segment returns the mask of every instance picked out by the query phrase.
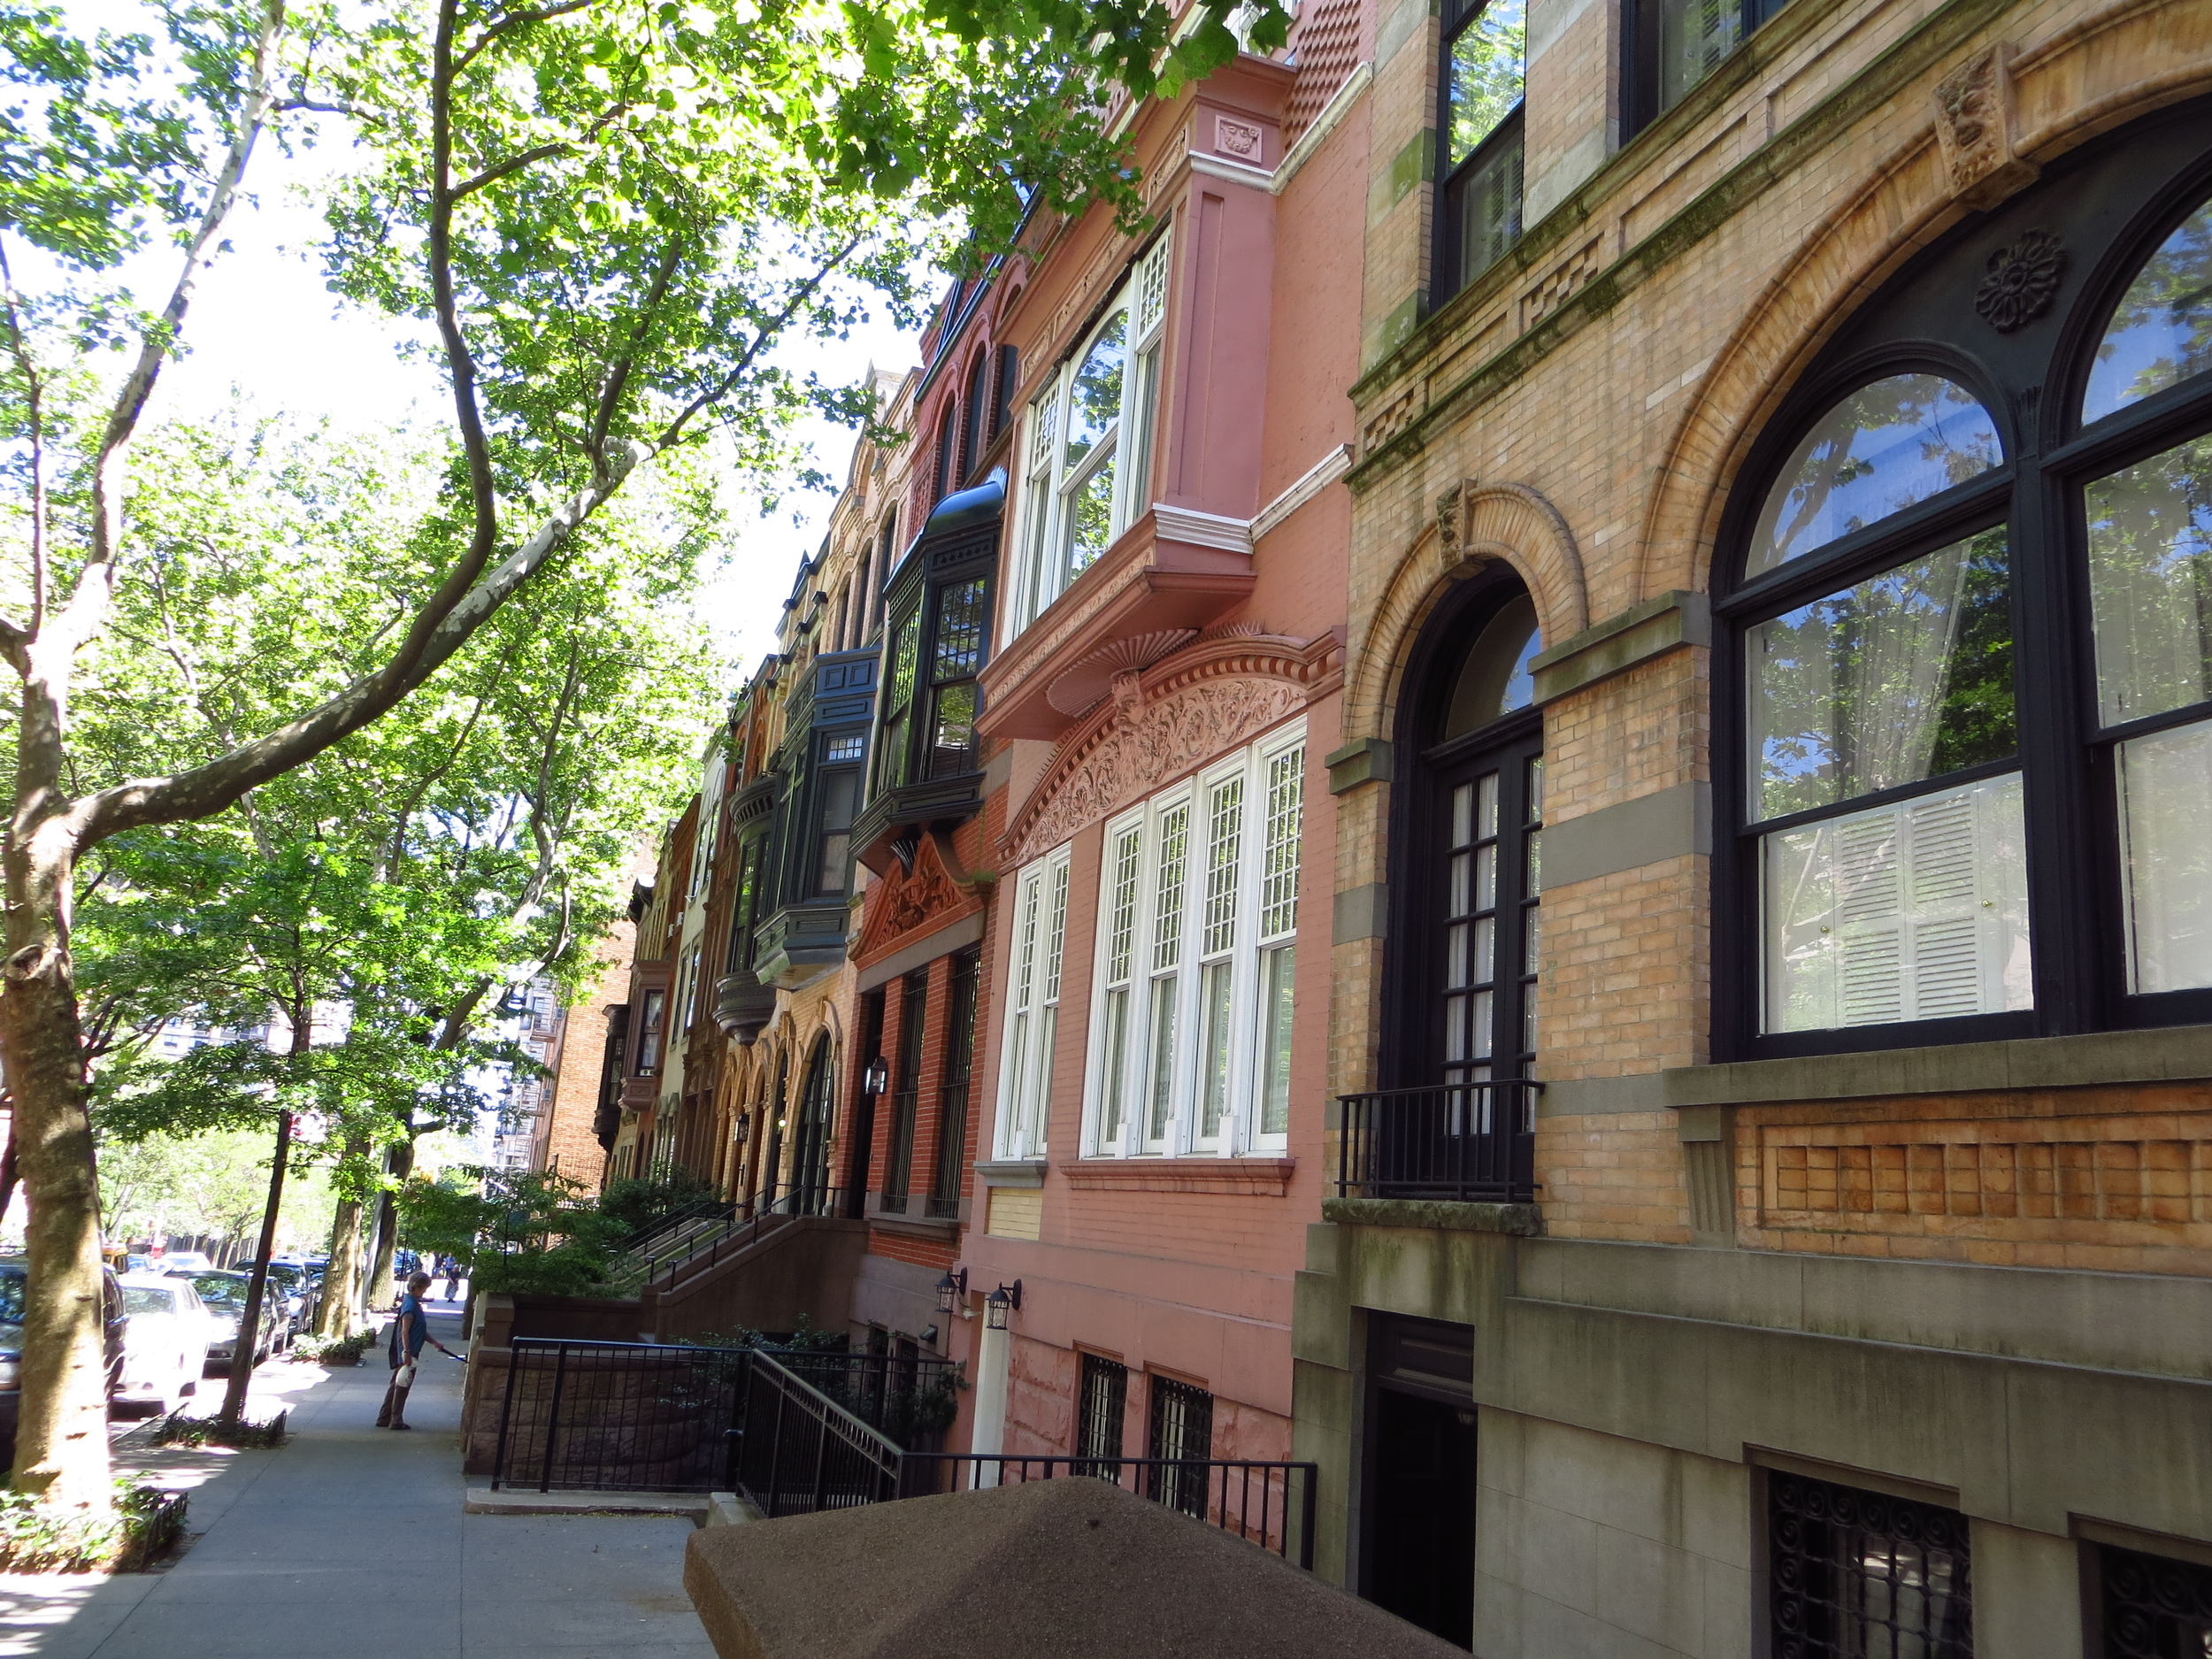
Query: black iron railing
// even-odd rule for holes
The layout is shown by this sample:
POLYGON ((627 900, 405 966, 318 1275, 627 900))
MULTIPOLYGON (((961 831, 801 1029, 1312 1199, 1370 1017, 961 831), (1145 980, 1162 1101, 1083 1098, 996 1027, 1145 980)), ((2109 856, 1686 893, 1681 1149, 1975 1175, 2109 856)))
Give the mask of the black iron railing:
POLYGON ((755 1350, 748 1357, 733 1468, 733 1486, 769 1517, 862 1505, 899 1497, 902 1449, 895 1442, 780 1362, 784 1359, 755 1350))
POLYGON ((726 1488, 731 1431, 738 1425, 749 1357, 743 1351, 670 1345, 520 1338, 512 1340, 492 1479, 495 1489, 705 1491, 726 1488))
POLYGON ((1533 1196, 1533 1131, 1536 1099, 1543 1086, 1532 1079, 1453 1084, 1343 1095, 1338 1192, 1345 1196, 1527 1202, 1533 1196))
POLYGON ((1281 1461, 909 1453, 902 1455, 899 1496, 917 1496, 1057 1477, 1102 1479, 1267 1548, 1311 1570, 1317 1491, 1317 1464, 1281 1461))
POLYGON ((935 1438, 951 1425, 957 1406, 957 1365, 948 1359, 891 1354, 781 1348, 772 1351, 775 1363, 802 1379, 831 1401, 908 1450, 933 1449, 935 1438))

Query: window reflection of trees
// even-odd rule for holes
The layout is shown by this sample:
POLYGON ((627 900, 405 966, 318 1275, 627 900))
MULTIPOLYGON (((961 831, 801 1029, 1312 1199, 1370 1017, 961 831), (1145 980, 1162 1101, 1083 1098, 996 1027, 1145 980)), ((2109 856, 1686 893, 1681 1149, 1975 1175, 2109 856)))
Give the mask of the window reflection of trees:
POLYGON ((2212 203, 2208 203, 2178 227, 2146 264, 2124 294, 2097 349, 2081 417, 2088 423, 2212 368, 2212 203))
POLYGON ((1886 377, 1843 397, 1800 443, 1765 504, 1754 534, 1747 574, 1758 575, 1939 494, 2003 464, 2002 448, 1992 418, 1977 399, 1952 381, 1934 374, 1916 373, 1886 377))

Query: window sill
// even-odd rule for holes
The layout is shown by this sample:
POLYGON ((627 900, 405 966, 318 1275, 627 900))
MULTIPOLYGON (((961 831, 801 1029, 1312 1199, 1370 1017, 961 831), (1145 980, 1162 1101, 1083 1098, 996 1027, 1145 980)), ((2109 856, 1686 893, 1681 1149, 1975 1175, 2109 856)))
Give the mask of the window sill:
POLYGON ((1191 1157, 1091 1158, 1056 1166, 1071 1188, 1087 1190, 1225 1193, 1248 1195, 1281 1196, 1286 1194, 1296 1164, 1295 1158, 1263 1156, 1224 1157, 1208 1156, 1191 1157))
POLYGON ((979 1180, 987 1187, 1039 1188, 1042 1187, 1048 1163, 1044 1158, 1011 1158, 977 1162, 973 1167, 979 1180))
POLYGON ((2212 1079, 2212 1025, 2192 1025, 1841 1054, 1678 1068, 1657 1074, 1661 1105, 1675 1108, 2178 1081, 2212 1079))

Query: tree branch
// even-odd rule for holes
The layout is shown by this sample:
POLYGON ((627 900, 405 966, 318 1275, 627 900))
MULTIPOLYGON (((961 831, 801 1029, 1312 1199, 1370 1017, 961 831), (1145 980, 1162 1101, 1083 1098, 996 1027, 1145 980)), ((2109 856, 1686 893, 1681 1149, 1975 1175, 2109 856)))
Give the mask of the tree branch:
POLYGON ((0 294, 4 294, 10 352, 25 380, 32 492, 31 555, 31 612, 25 643, 43 626, 48 598, 48 496, 44 463, 43 380, 30 354, 21 327, 19 301, 6 254, 4 238, 0 239, 0 294))
POLYGON ((731 371, 707 390, 694 399, 666 426, 654 449, 657 451, 672 448, 681 438, 684 428, 695 415, 726 397, 763 350, 775 342, 795 313, 859 246, 863 237, 856 234, 802 285, 772 322, 761 327, 731 371))
POLYGON ((647 326, 657 311, 680 265, 684 243, 679 237, 671 241, 656 270, 654 280, 632 329, 629 350, 615 361, 603 388, 585 440, 586 451, 595 465, 635 364, 637 354, 644 343, 647 326))
POLYGON ((154 329, 143 339, 139 357, 117 393, 91 468, 90 549, 60 623, 65 649, 74 651, 96 633, 111 595, 119 505, 112 478, 113 464, 130 440, 175 338, 180 334, 196 286, 198 273, 239 195, 246 166, 270 107, 272 61, 286 25, 286 0, 265 0, 260 27, 255 39, 244 98, 240 105, 235 133, 186 249, 179 278, 154 329))
POLYGON ((634 107, 626 100, 605 111, 577 136, 536 146, 482 171, 446 192, 449 207, 475 192, 537 162, 580 147, 592 142, 611 123, 634 107))
POLYGON ((457 59, 454 67, 457 75, 465 69, 498 37, 511 29, 587 9, 595 0, 566 0, 564 4, 528 9, 494 20, 457 59))

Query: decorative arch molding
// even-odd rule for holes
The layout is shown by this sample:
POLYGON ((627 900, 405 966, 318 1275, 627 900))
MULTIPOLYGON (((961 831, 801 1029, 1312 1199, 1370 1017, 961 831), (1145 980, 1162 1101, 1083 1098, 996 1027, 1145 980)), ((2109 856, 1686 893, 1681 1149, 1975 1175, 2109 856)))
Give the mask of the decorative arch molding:
POLYGON ((1563 516, 1539 491, 1520 483, 1478 487, 1469 480, 1438 497, 1435 518, 1398 564, 1366 624, 1349 677, 1343 734, 1345 743, 1388 736, 1407 653, 1451 584, 1468 580, 1494 561, 1507 564, 1520 576, 1535 603, 1546 642, 1570 638, 1589 626, 1587 586, 1578 549, 1563 516))
POLYGON ((1988 103, 1974 113, 2013 165, 2004 174, 2008 195, 2034 179, 2042 167, 2090 140, 2173 104, 2212 91, 2212 13, 2152 0, 2122 0, 2015 55, 2003 42, 1987 42, 1936 71, 1928 98, 1930 123, 1870 168, 1865 186, 1810 225, 1796 255, 1778 266, 1698 385, 1659 470, 1660 485, 1646 517, 1636 591, 1639 601, 1676 589, 1708 592, 1720 524, 1738 476, 1767 423, 1831 338, 1892 273, 1973 211, 1993 204, 1986 164, 1960 148, 1956 111, 1945 101, 1978 86, 1988 103))
POLYGON ((1279 635, 1228 634, 1199 641, 1147 668, 1125 671, 1113 676, 1112 689, 1060 741, 1035 789, 999 841, 1003 855, 1014 865, 1028 862, 1077 832, 1266 731, 1341 685, 1343 642, 1333 631, 1309 641, 1279 635))

